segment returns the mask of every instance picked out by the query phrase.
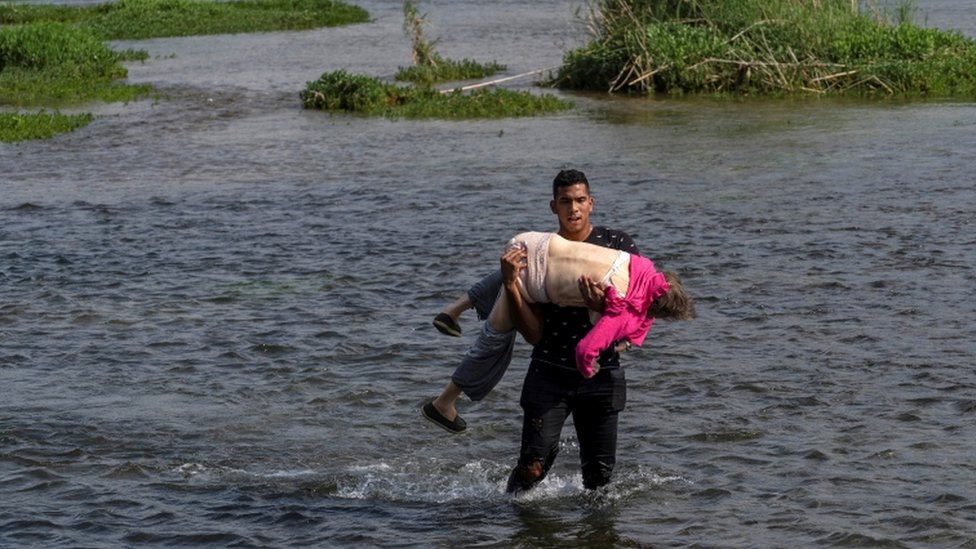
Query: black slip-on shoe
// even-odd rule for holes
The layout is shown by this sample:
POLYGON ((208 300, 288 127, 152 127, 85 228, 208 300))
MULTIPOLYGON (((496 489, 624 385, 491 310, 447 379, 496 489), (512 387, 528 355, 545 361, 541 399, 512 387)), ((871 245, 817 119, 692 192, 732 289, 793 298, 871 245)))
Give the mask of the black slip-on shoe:
POLYGON ((459 415, 452 421, 447 420, 433 405, 434 398, 429 398, 422 407, 422 414, 426 419, 452 433, 462 433, 466 428, 466 423, 459 415))
POLYGON ((433 320, 433 324, 437 330, 446 335, 456 337, 460 337, 462 334, 461 326, 445 313, 438 313, 433 320))

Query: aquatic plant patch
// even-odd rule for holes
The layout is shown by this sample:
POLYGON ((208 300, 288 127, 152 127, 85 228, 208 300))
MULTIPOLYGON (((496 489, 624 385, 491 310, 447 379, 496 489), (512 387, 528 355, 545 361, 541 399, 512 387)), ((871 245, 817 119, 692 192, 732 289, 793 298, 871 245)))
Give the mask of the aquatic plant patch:
POLYGON ((673 94, 694 93, 744 94, 829 93, 883 94, 907 96, 976 96, 976 42, 956 32, 922 28, 908 22, 912 9, 905 3, 896 11, 895 19, 880 13, 861 13, 858 4, 845 0, 721 0, 710 2, 687 2, 675 0, 601 0, 595 16, 599 33, 588 45, 568 53, 553 83, 566 88, 673 94))
POLYGON ((91 114, 80 114, 66 115, 58 113, 0 113, 0 142, 10 143, 34 139, 46 139, 58 134, 72 131, 78 128, 86 126, 93 118, 91 114))
POLYGON ((0 70, 10 67, 38 70, 55 70, 85 76, 89 75, 108 76, 124 76, 125 71, 118 63, 118 55, 107 48, 101 39, 90 32, 60 23, 41 22, 32 24, 0 26, 0 70))
POLYGON ((0 104, 20 106, 27 105, 58 105, 96 100, 109 101, 125 101, 134 99, 150 92, 148 85, 129 85, 121 81, 128 73, 121 64, 122 60, 138 56, 132 52, 113 52, 97 37, 89 31, 62 23, 41 22, 21 25, 0 26, 0 104))
POLYGON ((323 74, 317 81, 309 82, 300 95, 303 107, 314 109, 353 112, 376 116, 416 118, 469 119, 515 117, 528 116, 556 112, 571 108, 572 104, 549 94, 534 95, 528 92, 499 89, 490 90, 482 89, 469 93, 458 91, 443 93, 427 87, 398 86, 369 76, 351 74, 341 70, 323 74))
POLYGON ((0 70, 0 104, 20 107, 29 106, 59 106, 84 103, 93 101, 112 102, 120 102, 133 101, 151 94, 151 87, 146 84, 133 85, 120 81, 101 79, 64 78, 63 75, 38 73, 19 69, 0 70))
POLYGON ((143 39, 157 37, 298 30, 341 25, 368 21, 368 13, 362 8, 334 0, 245 0, 221 2, 210 2, 199 0, 121 0, 92 6, 38 5, 14 3, 0 5, 0 24, 9 24, 50 21, 71 23, 90 30, 104 40, 131 39, 143 39))
MULTIPOLYGON (((104 44, 104 40, 306 29, 368 21, 368 13, 355 6, 334 0, 248 0, 224 2, 207 2, 195 0, 121 0, 92 6, 12 3, 0 3, 0 104, 19 106, 32 105, 54 106, 98 100, 109 102, 128 101, 147 95, 151 89, 149 85, 129 85, 121 80, 128 74, 121 61, 146 59, 146 52, 128 50, 115 53, 104 44)), ((49 120, 43 117, 17 115, 5 122, 17 125, 19 134, 41 138, 48 135, 49 120), (32 124, 37 125, 36 132, 26 129, 32 124)))
POLYGON ((486 78, 507 69, 506 66, 495 62, 481 63, 473 60, 465 59, 459 61, 443 58, 438 55, 431 64, 423 65, 415 65, 408 67, 401 67, 394 77, 396 80, 431 86, 436 83, 486 78))

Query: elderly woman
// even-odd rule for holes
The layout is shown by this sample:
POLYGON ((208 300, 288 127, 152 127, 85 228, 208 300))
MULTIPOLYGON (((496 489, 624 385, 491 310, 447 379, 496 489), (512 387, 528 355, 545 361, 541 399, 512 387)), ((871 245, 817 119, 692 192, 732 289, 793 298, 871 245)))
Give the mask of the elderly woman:
MULTIPOLYGON (((605 309, 590 331, 576 346, 576 365, 582 376, 590 378, 600 369, 595 360, 601 351, 618 342, 641 345, 655 318, 689 319, 694 317, 694 307, 676 274, 657 272, 650 260, 621 251, 586 243, 567 240, 554 233, 527 232, 515 236, 508 244, 506 255, 524 258, 516 280, 521 298, 530 303, 554 303, 561 306, 585 307, 579 281, 583 277, 598 281, 605 289, 605 309)), ((475 401, 484 397, 500 380, 511 361, 515 337, 515 325, 511 303, 504 289, 499 294, 476 341, 463 357, 450 382, 440 396, 425 403, 421 411, 427 419, 452 432, 464 431, 466 424, 455 412, 454 419, 449 419, 437 409, 452 409, 462 391, 475 401)), ((591 318, 599 315, 591 311, 591 318)))

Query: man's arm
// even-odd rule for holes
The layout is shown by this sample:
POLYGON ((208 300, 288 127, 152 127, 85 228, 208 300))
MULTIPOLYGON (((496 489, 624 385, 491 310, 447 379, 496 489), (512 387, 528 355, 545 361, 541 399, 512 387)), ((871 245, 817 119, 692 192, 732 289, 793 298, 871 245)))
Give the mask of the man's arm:
POLYGON ((519 289, 520 280, 518 275, 520 269, 525 268, 526 258, 526 251, 516 248, 506 252, 500 259, 503 285, 503 291, 505 291, 511 306, 512 319, 516 329, 520 332, 528 343, 534 345, 541 340, 543 325, 542 317, 533 305, 525 301, 519 289))
MULTIPOLYGON (((583 300, 587 308, 602 315, 606 312, 606 289, 597 282, 584 275, 579 280, 579 289, 583 300)), ((616 353, 622 353, 629 350, 632 345, 627 339, 622 339, 615 341, 612 348, 616 353)))
MULTIPOLYGON (((587 242, 605 247, 622 251, 635 255, 640 255, 635 241, 627 233, 604 228, 600 228, 597 240, 587 242)), ((597 281, 583 275, 578 281, 580 294, 587 308, 598 313, 603 314, 605 310, 605 288, 597 281)))
MULTIPOLYGON (((598 282, 586 276, 582 276, 578 281, 580 294, 587 308, 600 314, 604 314, 606 308, 605 297, 605 288, 598 282)), ((603 246, 627 252, 633 255, 641 255, 636 243, 630 235, 621 231, 614 231, 607 229, 608 239, 603 246)), ((631 348, 631 343, 624 338, 614 343, 613 349, 619 353, 625 352, 631 348)))
POLYGON ((580 294, 587 308, 601 314, 605 311, 605 288, 598 282, 583 274, 578 280, 580 294))

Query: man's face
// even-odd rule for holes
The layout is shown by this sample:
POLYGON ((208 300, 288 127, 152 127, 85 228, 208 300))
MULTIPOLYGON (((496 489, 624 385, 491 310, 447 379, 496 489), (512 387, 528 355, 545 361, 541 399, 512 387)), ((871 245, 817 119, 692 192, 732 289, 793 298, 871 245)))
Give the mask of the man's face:
POLYGON ((593 207, 593 200, 588 191, 587 184, 578 183, 573 185, 561 187, 557 191, 556 197, 551 201, 550 206, 553 213, 557 215, 561 233, 576 234, 589 230, 589 217, 593 207))

